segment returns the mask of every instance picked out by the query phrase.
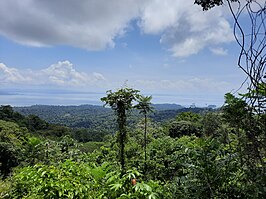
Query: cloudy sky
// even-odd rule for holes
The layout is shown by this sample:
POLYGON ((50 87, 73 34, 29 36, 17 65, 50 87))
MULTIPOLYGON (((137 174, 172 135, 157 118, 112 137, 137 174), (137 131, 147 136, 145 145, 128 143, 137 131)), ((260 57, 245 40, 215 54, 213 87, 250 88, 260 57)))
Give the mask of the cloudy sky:
MULTIPOLYGON (((235 42, 232 31, 232 17, 228 12, 226 6, 213 9, 204 13, 199 6, 193 4, 194 0, 81 0, 77 1, 69 0, 0 0, 0 92, 2 96, 0 104, 20 105, 19 101, 30 97, 25 91, 53 96, 50 91, 57 91, 102 93, 110 89, 114 90, 125 85, 139 89, 145 94, 153 94, 155 102, 161 102, 183 104, 222 104, 224 93, 237 90, 245 78, 243 74, 237 67, 238 47, 235 42), (18 95, 19 92, 24 94, 24 98, 18 95), (168 96, 163 98, 159 96, 168 96)), ((85 101, 72 100, 79 98, 73 94, 67 97, 66 101, 72 97, 71 104, 87 103, 85 101)), ((43 102, 36 95, 29 103, 38 104, 43 102)), ((53 100, 50 104, 65 104, 62 95, 59 101, 53 100)))

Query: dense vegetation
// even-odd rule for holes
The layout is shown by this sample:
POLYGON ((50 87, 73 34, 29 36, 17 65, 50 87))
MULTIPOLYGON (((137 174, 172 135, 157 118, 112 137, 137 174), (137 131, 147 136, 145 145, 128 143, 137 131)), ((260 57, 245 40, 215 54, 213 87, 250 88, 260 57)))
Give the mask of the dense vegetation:
MULTIPOLYGON (((26 107, 14 107, 14 110, 26 116, 30 115, 34 115, 38 116, 46 121, 50 123, 64 125, 64 126, 82 128, 97 128, 99 125, 104 128, 106 127, 109 128, 114 126, 115 116, 111 109, 100 106, 94 105, 66 106, 60 106, 38 105, 26 107)), ((174 104, 153 104, 153 106, 156 111, 154 114, 150 115, 155 121, 161 122, 161 121, 173 118, 177 113, 190 111, 195 112, 201 112, 205 110, 201 108, 186 108, 182 106, 174 104)), ((133 112, 130 117, 139 117, 139 114, 137 112, 133 112)))
MULTIPOLYGON (((117 91, 108 91, 106 96, 101 99, 111 108, 91 106, 66 107, 54 106, 35 106, 27 108, 15 108, 19 113, 9 106, 1 106, 0 111, 0 198, 46 199, 57 198, 97 198, 101 199, 130 198, 142 199, 197 198, 233 199, 237 198, 258 199, 266 197, 266 138, 266 119, 265 52, 265 31, 261 33, 256 30, 265 29, 264 23, 265 3, 257 12, 253 12, 251 3, 256 1, 250 0, 243 4, 246 9, 252 22, 252 37, 248 46, 245 39, 246 34, 242 31, 242 43, 235 37, 241 47, 240 59, 246 58, 247 69, 240 61, 238 66, 246 73, 250 83, 247 93, 237 97, 229 93, 225 95, 225 104, 221 109, 214 111, 198 109, 192 109, 158 110, 152 113, 151 98, 140 95, 139 91, 129 88, 123 88, 117 91), (257 25, 257 19, 262 19, 261 25, 257 25), (263 39, 257 39, 262 35, 263 39)), ((236 2, 240 5, 242 1, 232 0, 225 1, 219 0, 194 0, 205 10, 221 5, 226 1, 232 9, 230 2, 236 2)), ((238 20, 241 13, 244 9, 240 6, 237 15, 233 14, 235 22, 235 26, 242 30, 238 20)))
MULTIPOLYGON (((38 105, 27 107, 14 107, 14 110, 23 115, 27 117, 34 115, 52 124, 69 127, 73 133, 71 133, 73 138, 79 142, 83 142, 94 141, 99 142, 103 141, 105 136, 114 134, 117 129, 116 122, 116 118, 114 112, 109 108, 105 108, 101 106, 90 105, 70 106, 60 106, 38 105)), ((203 113, 207 108, 186 108, 179 105, 173 104, 152 104, 152 107, 154 107, 154 112, 149 113, 149 117, 155 122, 164 122, 169 120, 173 118, 178 114, 184 112, 203 113)), ((128 123, 129 127, 134 127, 142 118, 136 109, 132 111, 128 118, 128 123)), ((210 111, 212 109, 207 109, 210 111)))
MULTIPOLYGON (((125 101, 128 106, 123 108, 124 112, 118 112, 117 105, 123 97, 116 92, 112 92, 103 100, 112 107, 117 115, 113 114, 111 109, 103 109, 108 115, 112 114, 112 119, 107 122, 119 127, 117 133, 105 135, 101 142, 91 142, 83 143, 75 137, 77 130, 48 123, 36 116, 30 115, 24 116, 16 112, 9 106, 2 106, 0 110, 0 168, 2 179, 0 183, 0 198, 151 198, 262 198, 266 195, 265 162, 265 141, 266 117, 265 113, 259 115, 251 112, 250 107, 245 101, 230 94, 226 94, 224 107, 219 110, 194 113, 190 111, 178 113, 173 118, 156 121, 147 114, 146 120, 143 110, 148 110, 150 103, 148 97, 144 98, 136 92, 131 93, 132 101, 125 101), (124 161, 121 166, 121 153, 123 153, 124 161), (127 117, 131 114, 140 115, 137 117, 127 117), (118 118, 125 115, 124 119, 118 118), (124 150, 120 151, 123 144, 124 150), (118 123, 123 121, 123 125, 118 123), (130 125, 133 121, 135 125, 130 125), (121 140, 121 135, 125 136, 121 140), (135 99, 136 103, 132 103, 135 99)), ((133 90, 123 90, 119 92, 126 92, 133 90)), ((125 98, 131 95, 125 94, 125 98)), ((96 127, 95 132, 99 131, 96 127)))

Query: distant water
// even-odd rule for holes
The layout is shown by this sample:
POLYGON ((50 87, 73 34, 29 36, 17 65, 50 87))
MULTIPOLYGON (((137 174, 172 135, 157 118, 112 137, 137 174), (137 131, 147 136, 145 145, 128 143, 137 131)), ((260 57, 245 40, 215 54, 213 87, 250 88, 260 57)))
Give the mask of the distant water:
POLYGON ((13 106, 27 106, 39 104, 40 105, 78 105, 83 104, 102 105, 100 98, 104 96, 104 93, 88 93, 72 92, 74 93, 68 92, 41 92, 17 91, 15 92, 11 92, 7 94, 0 93, 0 103, 1 105, 5 104, 9 104, 13 106))
MULTIPOLYGON (((4 105, 8 104, 12 106, 24 106, 37 105, 35 104, 42 105, 78 105, 85 104, 100 105, 104 105, 100 100, 100 98, 105 96, 105 93, 83 92, 67 91, 45 90, 38 91, 36 90, 14 90, 8 91, 4 90, 0 90, 0 104, 4 105)), ((179 104, 185 106, 189 106, 194 103, 196 106, 201 107, 212 104, 219 106, 223 105, 223 96, 213 95, 184 95, 162 94, 145 94, 153 96, 152 103, 162 104, 163 103, 172 103, 179 104)))

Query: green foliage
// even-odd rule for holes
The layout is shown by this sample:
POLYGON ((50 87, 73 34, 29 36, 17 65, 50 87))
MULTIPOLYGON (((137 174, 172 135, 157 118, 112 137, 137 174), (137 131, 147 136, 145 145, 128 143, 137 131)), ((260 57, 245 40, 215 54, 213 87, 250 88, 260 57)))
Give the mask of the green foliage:
POLYGON ((117 116, 117 122, 119 130, 118 142, 120 145, 120 155, 119 153, 120 158, 120 162, 122 170, 122 174, 124 173, 125 169, 125 156, 124 152, 126 137, 127 130, 126 129, 126 116, 129 110, 130 111, 133 107, 133 102, 137 99, 139 95, 139 91, 129 88, 122 88, 115 92, 110 91, 112 90, 107 91, 107 96, 100 99, 106 104, 104 105, 109 105, 115 112, 117 116))
POLYGON ((1 180, 0 178, 0 198, 3 199, 8 198, 10 189, 11 189, 11 182, 7 180, 1 180))
POLYGON ((220 126, 222 123, 222 118, 220 113, 218 112, 208 112, 204 114, 202 118, 202 126, 203 134, 207 136, 210 136, 219 137, 219 132, 220 126))
POLYGON ((183 175, 177 176, 173 182, 174 184, 170 187, 175 190, 172 198, 218 198, 261 198, 265 192, 262 186, 256 183, 255 184, 249 183, 248 177, 245 169, 240 165, 239 158, 239 153, 237 153, 231 144, 223 145, 214 139, 206 139, 198 138, 194 144, 193 148, 189 147, 185 148, 185 152, 183 162, 183 175))
POLYGON ((144 115, 144 158, 145 164, 144 173, 146 173, 147 167, 147 163, 146 165, 147 159, 147 126, 147 115, 148 113, 153 111, 153 107, 151 106, 151 102, 152 96, 146 96, 139 95, 137 99, 138 103, 138 104, 134 106, 135 108, 139 110, 140 113, 144 115))
MULTIPOLYGON (((27 119, 13 121, 17 123, 23 123, 19 126, 24 126, 31 129, 37 135, 48 137, 51 139, 56 139, 61 136, 70 135, 79 142, 88 142, 93 141, 100 142, 104 141, 104 137, 110 135, 114 134, 117 129, 117 126, 115 122, 116 117, 110 108, 105 108, 101 106, 86 105, 74 106, 59 106, 37 105, 27 107, 14 107, 13 109, 19 112, 19 115, 24 118, 24 114, 26 118, 31 115, 36 115, 41 118, 50 123, 46 129, 37 130, 33 127, 26 125, 27 119), (68 129, 73 128, 75 129, 68 129)), ((202 108, 184 108, 180 105, 164 104, 151 104, 155 111, 151 113, 147 114, 147 116, 156 122, 165 122, 173 118, 178 114, 189 111, 197 113, 201 113, 207 110, 202 108)), ((134 128, 142 117, 137 110, 132 110, 131 114, 127 116, 127 128, 134 128)))
POLYGON ((133 107, 132 102, 136 100, 139 92, 138 90, 135 90, 131 88, 122 88, 115 92, 113 92, 110 90, 107 91, 107 96, 100 99, 107 104, 104 105, 109 105, 118 115, 125 110, 126 111, 131 110, 133 107))
MULTIPOLYGON (((128 167, 134 167, 141 171, 143 171, 144 177, 146 177, 146 173, 147 167, 145 164, 145 141, 143 137, 143 129, 145 125, 145 120, 141 120, 136 126, 135 129, 128 132, 129 134, 127 141, 128 144, 127 144, 125 148, 125 152, 128 164, 128 167)), ((147 119, 147 128, 149 133, 147 133, 146 142, 147 146, 151 143, 156 139, 164 137, 167 133, 165 128, 161 127, 161 125, 157 123, 152 122, 151 120, 147 119)), ((146 151, 147 155, 146 160, 146 163, 149 158, 149 150, 147 147, 146 151)))
MULTIPOLYGON (((219 6, 225 3, 224 2, 223 0, 195 0, 194 3, 199 5, 204 9, 202 10, 207 10, 212 8, 216 6, 219 6)), ((230 2, 236 2, 239 0, 230 0, 230 2)))
MULTIPOLYGON (((52 124, 48 125, 51 127, 45 135, 51 137, 54 132, 58 138, 62 134, 62 136, 69 134, 75 139, 79 142, 99 141, 99 142, 103 141, 103 138, 107 135, 113 134, 115 132, 116 128, 114 121, 115 121, 115 114, 109 108, 105 108, 101 106, 86 105, 74 106, 58 106, 34 105, 36 106, 24 107, 15 107, 14 109, 22 114, 27 116, 32 115, 36 115, 52 124), (61 127, 61 132, 58 125, 68 126, 67 127, 74 128, 70 131, 69 129, 65 127, 61 127)), ((132 123, 132 119, 131 121, 129 117, 130 123, 132 123)))
POLYGON ((229 163, 232 163, 232 157, 228 156, 220 147, 221 145, 214 140, 210 139, 197 138, 191 142, 187 142, 187 139, 181 138, 180 142, 186 145, 181 145, 180 151, 176 154, 178 159, 179 164, 179 175, 176 176, 172 182, 173 193, 172 198, 224 198, 223 193, 226 189, 233 185, 228 186, 229 184, 228 180, 233 177, 235 177, 233 173, 235 166, 230 167, 229 163))
POLYGON ((201 134, 198 131, 197 126, 193 123, 189 121, 184 121, 180 120, 182 121, 175 121, 170 124, 169 131, 169 136, 173 138, 180 137, 186 135, 195 135, 199 136, 201 134))
POLYGON ((162 188, 158 182, 152 181, 147 182, 141 181, 141 176, 142 176, 138 171, 134 170, 128 170, 121 178, 119 173, 115 172, 108 173, 106 176, 106 184, 109 188, 104 192, 103 196, 107 198, 114 199, 122 198, 139 199, 144 199, 148 198, 151 199, 164 198, 164 193, 162 188), (135 185, 134 186, 133 181, 137 181, 135 185))
POLYGON ((79 143, 79 147, 78 145, 79 150, 83 151, 81 152, 91 153, 96 150, 99 150, 101 146, 102 147, 104 144, 104 142, 88 142, 80 144, 79 143))
POLYGON ((98 142, 102 142, 104 140, 105 136, 110 135, 109 129, 100 129, 82 128, 78 128, 80 129, 76 129, 72 130, 71 135, 73 138, 79 142, 83 142, 83 143, 87 142, 91 142, 93 141, 98 142))
POLYGON ((27 141, 26 137, 25 136, 26 130, 19 127, 16 123, 3 121, 4 120, 0 120, 0 174, 6 176, 10 173, 11 169, 11 168, 16 166, 21 162, 23 161, 23 158, 26 153, 26 149, 25 145, 27 141))
POLYGON ((227 122, 231 124, 233 126, 241 126, 245 120, 248 114, 248 112, 247 105, 245 101, 234 96, 230 93, 226 93, 228 94, 225 94, 225 104, 223 107, 224 118, 225 118, 227 122))
POLYGON ((12 189, 10 194, 11 198, 41 198, 45 199, 52 198, 94 198, 91 191, 94 186, 94 181, 90 172, 90 168, 86 164, 73 162, 73 161, 68 160, 56 166, 36 165, 32 167, 25 167, 17 171, 14 175, 12 179, 12 189))
POLYGON ((33 165, 37 163, 43 162, 48 164, 57 162, 71 157, 72 158, 82 153, 75 149, 73 149, 75 144, 73 139, 68 136, 63 136, 59 141, 46 140, 42 138, 34 136, 28 132, 28 130, 24 127, 19 127, 19 125, 13 122, 7 122, 0 119, 0 170, 1 174, 5 177, 10 173, 12 168, 21 165, 33 165))
POLYGON ((188 111, 190 112, 183 112, 177 115, 175 119, 175 121, 171 122, 169 128, 169 135, 174 138, 176 137, 180 137, 184 135, 192 135, 201 136, 202 132, 202 126, 201 122, 202 118, 199 114, 188 111))
POLYGON ((17 111, 22 114, 27 116, 30 115, 36 115, 45 120, 49 122, 49 123, 58 124, 71 127, 95 127, 102 122, 104 122, 104 118, 109 117, 113 117, 113 115, 110 109, 107 109, 101 106, 88 105, 72 106, 59 106, 39 105, 33 105, 35 106, 25 107, 14 107, 14 110, 17 111), (83 124, 85 124, 88 126, 83 126, 83 124), (93 119, 97 118, 97 120, 96 121, 93 119))
POLYGON ((48 136, 53 138, 60 137, 67 135, 70 133, 68 128, 61 126, 56 125, 54 124, 50 124, 43 120, 38 117, 38 116, 30 114, 31 115, 26 116, 14 111, 12 107, 8 105, 9 106, 1 106, 0 109, 0 119, 6 121, 14 122, 15 123, 21 127, 27 128, 30 133, 37 135, 45 136, 49 137, 48 136))
POLYGON ((197 138, 193 137, 184 136, 178 139, 173 139, 167 136, 160 138, 156 139, 148 145, 148 155, 149 159, 147 163, 147 168, 148 166, 147 172, 148 178, 153 179, 159 180, 163 182, 167 182, 172 180, 174 176, 181 175, 183 172, 182 165, 185 164, 185 157, 186 151, 185 149, 189 147, 193 147, 194 143, 197 138))
MULTIPOLYGON (((168 120, 172 120, 174 118, 178 115, 182 113, 185 113, 190 112, 198 114, 198 116, 206 111, 206 108, 180 108, 182 109, 171 110, 173 109, 162 110, 158 110, 156 109, 154 113, 149 116, 155 121, 160 122, 167 122, 168 120)), ((209 111, 211 111, 211 109, 207 109, 209 111)), ((182 120, 181 118, 180 120, 182 120)))
POLYGON ((153 181, 147 183, 138 181, 136 185, 132 185, 131 179, 138 179, 141 175, 137 170, 128 170, 120 179, 120 173, 115 171, 111 171, 108 163, 98 167, 81 162, 77 163, 70 160, 64 161, 66 162, 61 163, 56 166, 36 165, 32 167, 25 167, 17 170, 12 179, 12 187, 9 193, 8 192, 10 198, 39 198, 43 199, 50 198, 103 198, 115 199, 120 198, 137 198, 141 199, 148 198, 159 198, 159 194, 162 194, 158 183, 153 181))
POLYGON ((266 84, 264 83, 258 83, 258 84, 256 88, 257 89, 250 89, 250 87, 248 91, 250 92, 240 95, 245 97, 248 98, 254 98, 255 96, 258 97, 262 97, 260 98, 266 97, 266 84))
POLYGON ((224 107, 218 112, 206 112, 202 115, 190 112, 182 113, 162 124, 149 119, 150 115, 147 115, 150 104, 151 97, 141 97, 135 89, 123 89, 113 93, 110 90, 103 100, 113 108, 118 117, 117 121, 121 131, 114 135, 103 136, 100 125, 91 135, 90 129, 76 129, 71 134, 68 128, 49 124, 33 116, 25 117, 12 111, 12 107, 1 107, 0 116, 8 121, 0 120, 0 140, 1 174, 5 175, 5 179, 0 181, 0 198, 97 198, 101 199, 132 198, 140 199, 189 198, 251 198, 264 198, 266 192, 265 167, 265 137, 265 114, 254 114, 246 102, 230 94, 226 94, 224 107), (121 152, 121 133, 129 135, 126 140, 123 136, 124 147, 123 151, 128 170, 124 169, 121 173, 121 164, 117 161, 117 150, 121 152), (127 116, 134 106, 133 101, 139 99, 139 104, 134 107, 139 107, 145 118, 140 121, 133 111, 132 124, 128 125, 127 116), (98 133, 99 140, 104 142, 85 142, 98 133), (150 131, 143 138, 143 128, 150 131), (32 134, 26 129, 27 123, 31 128, 32 134), (72 137, 84 143, 77 143, 72 137))
POLYGON ((152 106, 151 102, 152 96, 145 96, 140 95, 138 96, 137 97, 137 101, 139 103, 134 106, 135 109, 136 107, 137 111, 138 109, 140 113, 146 115, 150 112, 151 112, 155 109, 152 106))
POLYGON ((34 131, 39 130, 47 129, 49 125, 48 123, 41 119, 37 116, 33 115, 29 115, 27 118, 27 123, 30 131, 34 131))
POLYGON ((170 180, 170 179, 175 171, 175 166, 171 164, 175 164, 175 160, 172 159, 172 155, 176 148, 175 149, 174 141, 172 138, 168 137, 164 137, 155 140, 148 145, 148 156, 149 158, 147 162, 147 176, 152 179, 156 179, 164 182, 170 180))
POLYGON ((48 137, 52 139, 55 139, 66 136, 70 134, 70 129, 64 126, 54 125, 56 124, 51 124, 46 128, 48 129, 43 130, 38 132, 40 135, 48 137))
POLYGON ((176 117, 176 121, 188 121, 194 123, 199 123, 201 119, 201 116, 199 114, 191 112, 191 111, 187 112, 183 112, 177 115, 176 117))
POLYGON ((245 183, 244 189, 247 194, 251 194, 251 190, 254 189, 256 194, 260 195, 266 192, 261 190, 266 187, 264 176, 265 172, 266 164, 265 158, 266 154, 265 141, 265 126, 266 122, 265 118, 265 114, 254 114, 251 107, 242 99, 240 99, 230 94, 226 94, 226 103, 223 109, 225 119, 228 123, 232 129, 232 133, 236 135, 237 139, 237 144, 236 149, 239 154, 239 160, 241 167, 244 171, 245 180, 248 179, 250 183, 248 187, 245 183), (257 186, 260 188, 253 188, 257 186))
POLYGON ((6 106, 1 106, 0 109, 0 119, 3 120, 7 121, 14 122, 18 123, 20 126, 25 125, 26 121, 25 123, 25 117, 18 113, 13 111, 13 108, 9 105, 6 106))

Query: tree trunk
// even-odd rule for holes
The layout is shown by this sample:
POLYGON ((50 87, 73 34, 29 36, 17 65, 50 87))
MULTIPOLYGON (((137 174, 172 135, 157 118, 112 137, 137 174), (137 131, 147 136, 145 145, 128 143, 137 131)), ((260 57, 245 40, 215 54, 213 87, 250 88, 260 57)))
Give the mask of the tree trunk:
POLYGON ((126 114, 124 109, 123 108, 119 115, 118 119, 119 127, 119 140, 120 148, 120 152, 119 157, 120 155, 121 172, 121 178, 125 173, 125 148, 126 132, 126 114))
POLYGON ((144 115, 145 119, 144 124, 145 122, 144 127, 144 150, 145 160, 144 165, 145 163, 144 173, 146 176, 147 166, 147 149, 146 151, 147 147, 147 115, 146 114, 144 115))

